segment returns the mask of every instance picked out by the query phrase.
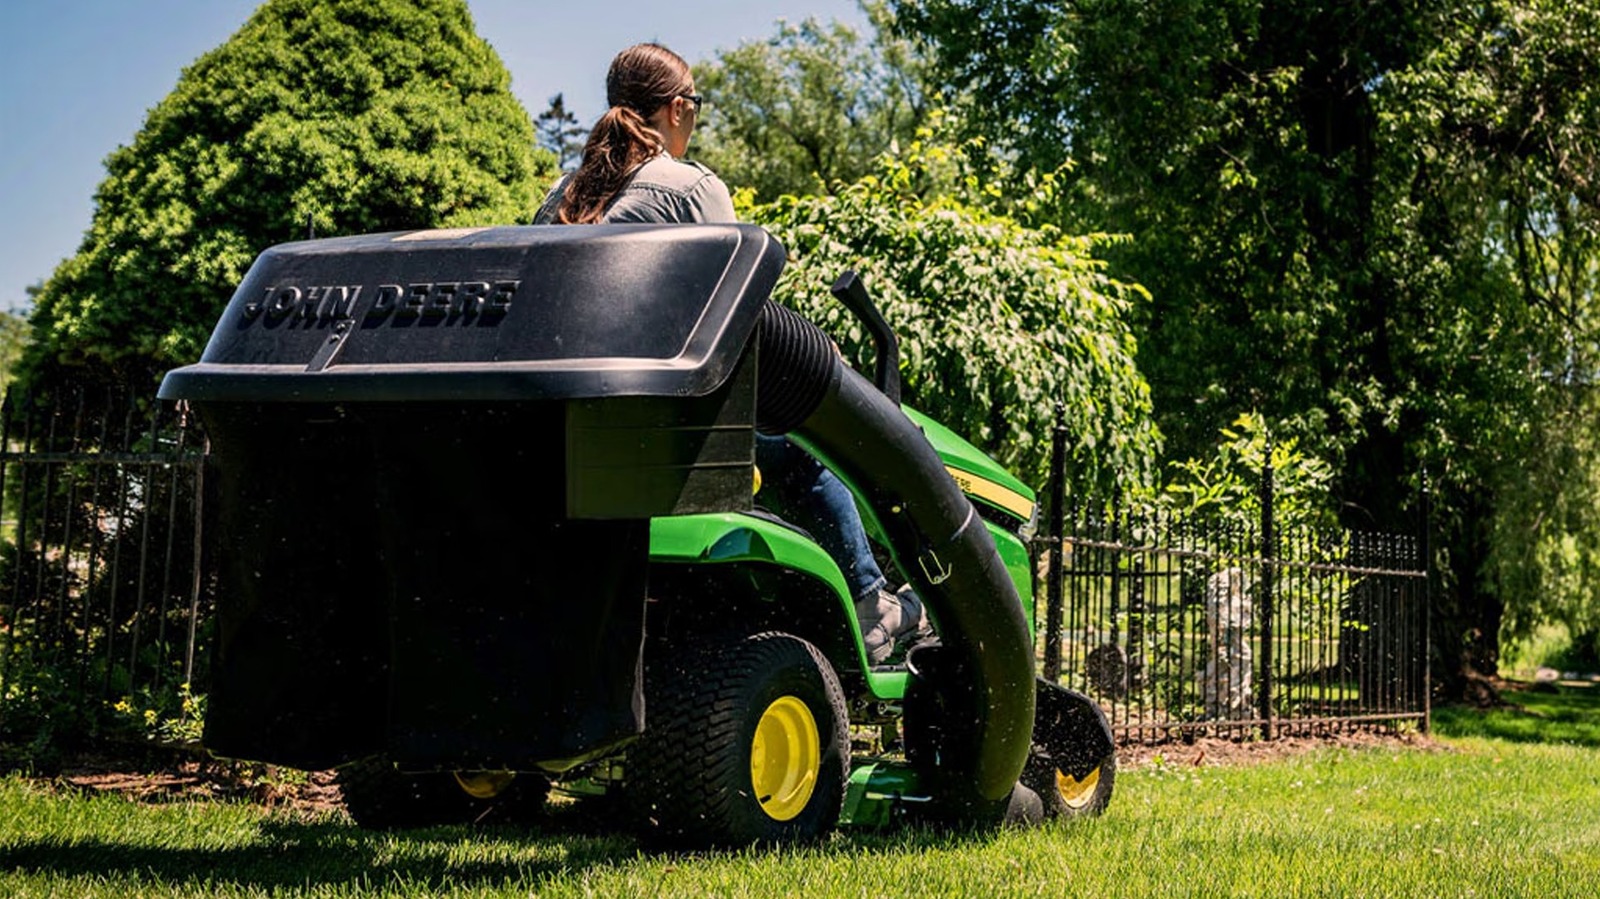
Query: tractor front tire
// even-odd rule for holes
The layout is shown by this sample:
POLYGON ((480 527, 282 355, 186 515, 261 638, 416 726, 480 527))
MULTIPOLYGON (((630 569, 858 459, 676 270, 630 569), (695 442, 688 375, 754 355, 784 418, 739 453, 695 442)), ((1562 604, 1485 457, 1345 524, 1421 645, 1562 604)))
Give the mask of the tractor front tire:
POLYGON ((1079 779, 1058 768, 1048 757, 1030 755, 1021 780, 1022 784, 1037 792, 1043 804, 1044 816, 1048 819, 1098 816, 1110 803, 1114 787, 1116 764, 1115 754, 1109 754, 1095 768, 1079 779))
POLYGON ((1116 766, 1115 743, 1103 711, 1089 697, 1040 680, 1037 684, 1035 723, 1031 749, 1020 782, 1040 795, 1045 818, 1074 818, 1100 815, 1110 803, 1114 789, 1116 766))
POLYGON ((627 793, 647 841, 690 847, 788 843, 817 839, 836 825, 842 806, 849 764, 848 718, 842 690, 831 666, 811 643, 789 634, 772 632, 709 641, 652 661, 646 672, 646 731, 629 751, 627 793))

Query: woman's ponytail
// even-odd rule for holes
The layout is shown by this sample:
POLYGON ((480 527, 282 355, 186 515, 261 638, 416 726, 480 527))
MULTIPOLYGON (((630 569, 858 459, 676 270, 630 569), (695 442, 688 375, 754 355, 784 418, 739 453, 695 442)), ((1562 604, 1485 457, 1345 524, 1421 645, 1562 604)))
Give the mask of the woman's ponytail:
POLYGON ((661 45, 648 43, 626 48, 613 59, 606 79, 609 109, 595 125, 584 148, 580 165, 569 179, 555 213, 555 222, 566 224, 594 223, 602 221, 607 208, 638 167, 665 150, 661 135, 648 125, 646 120, 664 104, 688 92, 693 82, 691 69, 681 57, 661 45))
POLYGON ((582 224, 599 222, 616 194, 624 187, 635 169, 662 151, 661 139, 636 110, 625 106, 612 106, 593 128, 583 151, 580 166, 569 180, 554 220, 563 224, 582 224))

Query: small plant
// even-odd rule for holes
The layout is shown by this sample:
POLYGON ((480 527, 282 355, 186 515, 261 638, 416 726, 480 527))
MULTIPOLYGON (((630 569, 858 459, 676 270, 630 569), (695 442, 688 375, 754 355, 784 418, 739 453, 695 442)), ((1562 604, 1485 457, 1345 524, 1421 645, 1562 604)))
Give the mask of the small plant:
POLYGON ((1327 527, 1336 523, 1328 488, 1334 475, 1330 464, 1303 451, 1295 438, 1278 436, 1270 423, 1258 414, 1246 413, 1239 416, 1230 428, 1221 429, 1222 441, 1211 458, 1193 458, 1174 464, 1174 476, 1163 491, 1167 501, 1191 512, 1210 511, 1222 514, 1224 518, 1248 527, 1258 524, 1262 514, 1261 477, 1269 462, 1273 472, 1273 510, 1278 529, 1285 530, 1298 527, 1327 527))
POLYGON ((193 693, 190 683, 184 682, 171 691, 157 691, 149 688, 141 689, 136 696, 127 696, 111 705, 112 712, 123 726, 151 742, 169 745, 197 745, 202 735, 206 703, 206 695, 193 693))
POLYGON ((0 707, 5 712, 0 721, 0 768, 51 766, 63 746, 94 732, 98 723, 79 698, 76 673, 30 644, 18 641, 9 647, 11 656, 4 680, 0 682, 0 707))

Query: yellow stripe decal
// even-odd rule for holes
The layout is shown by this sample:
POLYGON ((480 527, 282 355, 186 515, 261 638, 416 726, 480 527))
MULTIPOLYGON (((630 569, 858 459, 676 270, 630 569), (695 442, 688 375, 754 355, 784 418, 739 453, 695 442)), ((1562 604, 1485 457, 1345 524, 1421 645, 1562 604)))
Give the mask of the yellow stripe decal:
POLYGON ((1025 520, 1031 517, 1033 510, 1033 503, 1020 494, 994 482, 951 467, 946 466, 947 471, 964 493, 979 498, 1008 511, 1025 520))

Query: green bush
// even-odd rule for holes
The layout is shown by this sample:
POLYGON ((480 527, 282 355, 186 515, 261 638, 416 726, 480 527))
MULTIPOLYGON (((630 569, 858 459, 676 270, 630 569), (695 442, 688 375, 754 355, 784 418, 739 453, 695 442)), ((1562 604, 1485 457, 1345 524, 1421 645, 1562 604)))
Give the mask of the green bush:
POLYGON ((1047 474, 1055 403, 1063 403, 1073 461, 1072 478, 1078 485, 1148 482, 1160 438, 1152 421, 1148 388, 1135 363, 1136 346, 1125 321, 1131 306, 1145 298, 1143 288, 1111 278, 1094 252, 1114 238, 1102 235, 1072 236, 1050 227, 1036 229, 985 209, 999 204, 1000 188, 966 173, 960 149, 932 142, 925 129, 916 143, 880 159, 877 172, 824 196, 786 196, 758 205, 747 191, 735 197, 742 218, 763 225, 785 244, 790 261, 774 295, 827 330, 859 370, 870 371, 870 337, 828 291, 843 270, 856 269, 900 339, 904 401, 952 427, 1036 486, 1047 474))
POLYGON ((1501 635, 1502 648, 1501 671, 1509 676, 1531 679, 1539 667, 1549 667, 1559 671, 1587 673, 1600 672, 1600 634, 1592 632, 1574 635, 1567 625, 1558 622, 1538 626, 1526 637, 1516 638, 1506 632, 1501 635))

